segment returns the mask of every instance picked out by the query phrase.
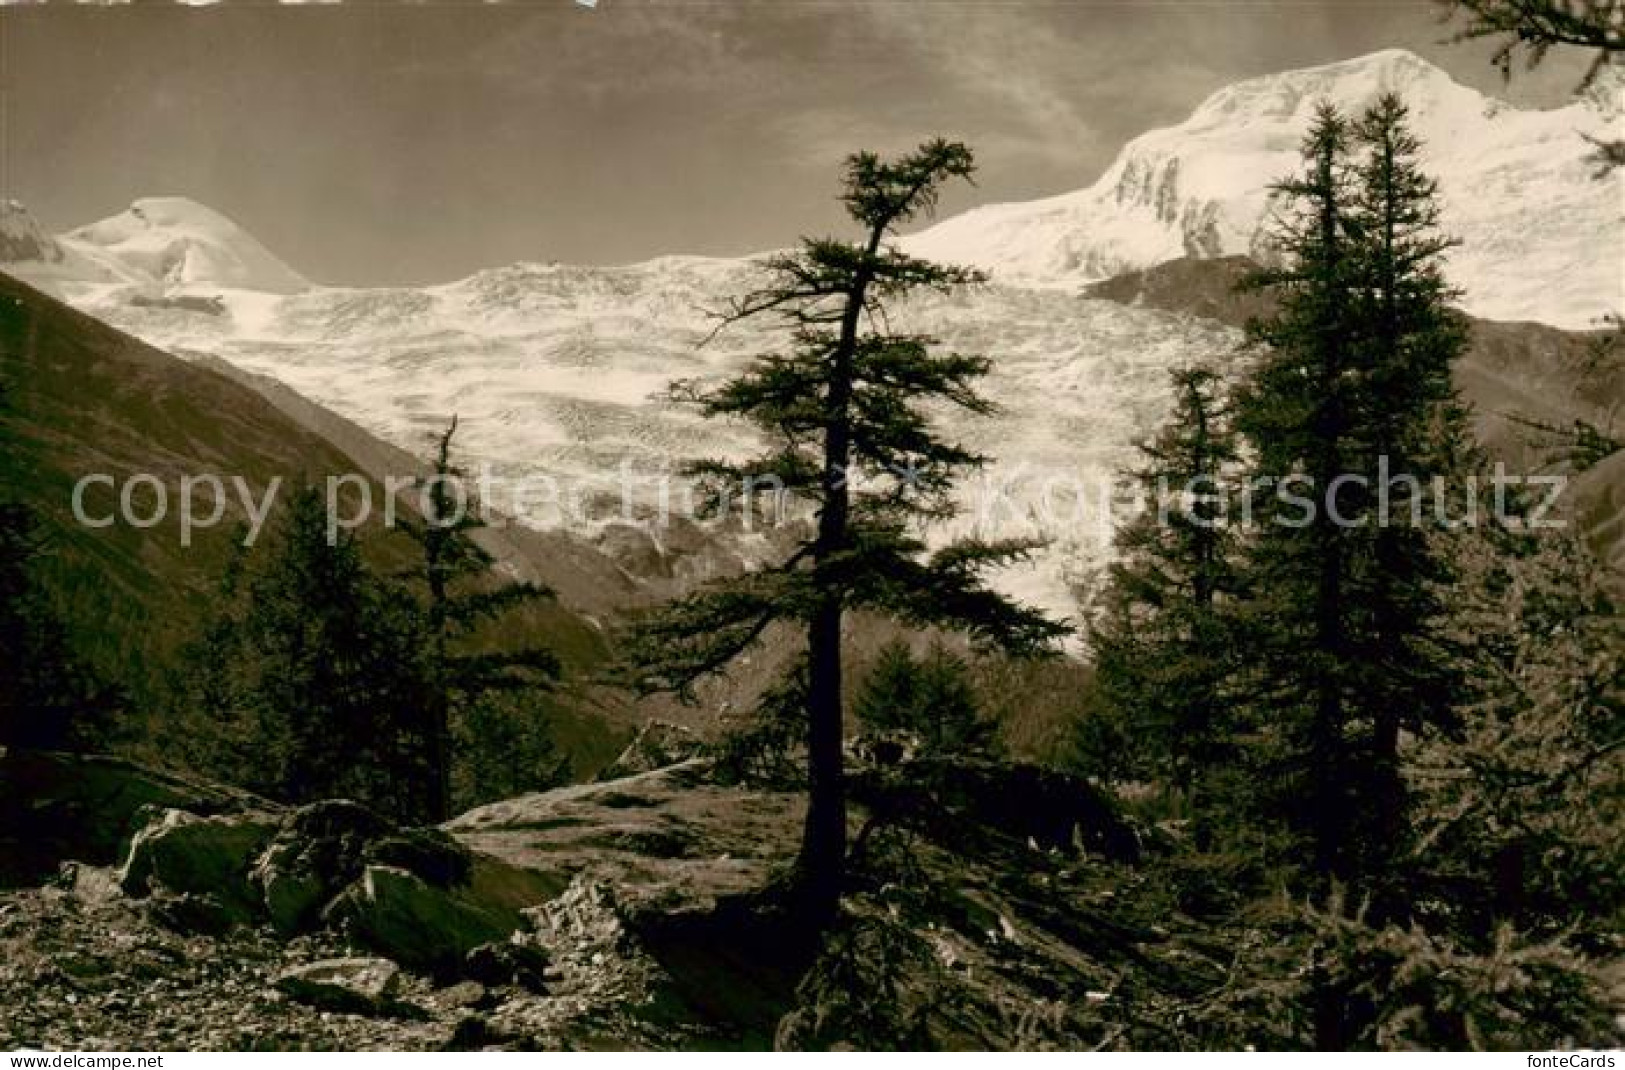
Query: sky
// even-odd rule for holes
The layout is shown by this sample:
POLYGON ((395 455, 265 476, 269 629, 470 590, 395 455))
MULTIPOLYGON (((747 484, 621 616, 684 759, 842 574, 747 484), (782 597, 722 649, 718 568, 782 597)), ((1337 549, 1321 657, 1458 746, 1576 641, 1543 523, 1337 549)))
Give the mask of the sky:
POLYGON ((786 245, 802 234, 841 231, 835 195, 841 159, 858 148, 898 151, 938 133, 970 142, 981 165, 977 186, 946 199, 942 211, 1063 192, 1090 184, 1134 134, 1180 121, 1211 92, 1241 78, 1348 58, 1386 47, 1410 47, 1465 83, 1529 107, 1561 105, 1584 69, 1579 57, 1558 57, 1503 84, 1487 43, 1455 44, 1431 0, 618 0, 533 0, 500 4, 368 1, 296 7, 241 0, 203 7, 137 1, 127 5, 0 6, 0 195, 21 199, 48 230, 64 230, 116 213, 140 196, 186 195, 230 215, 304 275, 334 285, 437 283, 518 259, 617 264, 669 253, 741 255, 786 245))

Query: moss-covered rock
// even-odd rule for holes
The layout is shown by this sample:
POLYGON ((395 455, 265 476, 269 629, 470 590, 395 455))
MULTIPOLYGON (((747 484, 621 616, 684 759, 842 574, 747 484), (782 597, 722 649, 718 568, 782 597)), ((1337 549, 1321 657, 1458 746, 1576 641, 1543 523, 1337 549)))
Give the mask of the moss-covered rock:
POLYGON ((404 869, 370 865, 359 880, 332 902, 323 914, 327 923, 344 928, 355 940, 407 967, 446 977, 460 973, 469 952, 482 945, 505 941, 528 923, 521 913, 477 901, 462 891, 437 888, 404 869))
POLYGON ((210 897, 234 922, 251 923, 259 919, 260 905, 249 880, 250 871, 264 846, 274 837, 281 822, 277 815, 249 813, 203 817, 172 808, 135 835, 120 875, 120 884, 126 894, 137 897, 161 893, 210 897))

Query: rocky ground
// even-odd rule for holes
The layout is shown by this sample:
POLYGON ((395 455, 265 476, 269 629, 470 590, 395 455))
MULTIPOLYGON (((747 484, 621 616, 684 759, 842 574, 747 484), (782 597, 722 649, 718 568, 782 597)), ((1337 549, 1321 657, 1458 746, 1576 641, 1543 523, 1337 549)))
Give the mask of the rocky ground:
POLYGON ((370 950, 328 933, 286 939, 267 928, 239 927, 218 936, 184 932, 149 903, 130 899, 118 890, 115 872, 81 866, 70 882, 0 895, 0 1050, 423 1050, 637 1048, 715 1044, 715 1034, 673 1019, 646 1021, 656 968, 626 952, 619 927, 585 888, 573 889, 556 907, 563 912, 557 958, 542 977, 542 992, 468 980, 440 982, 401 970, 394 978, 387 1001, 347 1003, 284 991, 288 977, 321 962, 379 963, 370 950))
MULTIPOLYGON (((0 794, 25 784, 40 802, 26 811, 0 806, 0 839, 51 841, 53 851, 93 857, 102 864, 67 862, 38 886, 0 892, 0 1046, 78 1050, 568 1048, 714 1045, 727 1040, 668 997, 663 970, 639 949, 624 920, 636 909, 715 906, 717 898, 761 887, 799 821, 797 796, 705 785, 694 764, 505 802, 464 816, 444 839, 476 861, 467 886, 443 890, 427 880, 411 884, 407 896, 361 905, 361 913, 325 924, 288 923, 275 910, 315 875, 342 886, 334 873, 380 861, 379 852, 402 852, 402 839, 348 807, 327 804, 284 815, 249 797, 224 802, 210 789, 107 760, 0 758, 0 794), (393 973, 387 996, 289 992, 288 975, 330 961, 381 962, 393 973), (477 965, 473 954, 443 969, 438 953, 447 942, 460 953, 490 936, 484 920, 517 907, 514 942, 495 945, 504 963, 477 965), (105 829, 140 825, 124 812, 133 807, 149 820, 124 847, 105 829), (241 890, 263 885, 269 912, 252 913, 241 890), (521 978, 506 957, 516 947, 527 957, 521 978), (413 967, 404 971, 377 957, 381 949, 413 967), (29 821, 51 829, 50 837, 26 835, 29 821), (210 815, 194 820, 187 802, 210 815)), ((428 873, 440 862, 432 839, 388 860, 428 873)), ((359 881, 333 898, 335 906, 355 894, 359 881)))
POLYGON ((285 941, 269 932, 245 929, 220 937, 180 933, 158 920, 144 905, 122 896, 107 869, 82 868, 73 886, 11 892, 0 898, 0 1048, 94 1050, 439 1049, 452 1042, 464 1012, 444 1005, 426 982, 408 978, 404 999, 425 1011, 421 1019, 336 1013, 290 998, 277 988, 276 979, 289 969, 348 952, 335 942, 308 937, 285 941))

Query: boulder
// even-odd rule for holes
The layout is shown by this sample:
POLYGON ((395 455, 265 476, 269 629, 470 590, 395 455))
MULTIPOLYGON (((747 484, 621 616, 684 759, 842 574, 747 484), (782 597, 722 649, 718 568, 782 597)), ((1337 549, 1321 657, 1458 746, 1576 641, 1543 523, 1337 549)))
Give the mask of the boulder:
POLYGON ((126 894, 140 898, 154 893, 206 897, 218 903, 227 916, 239 922, 254 922, 259 916, 259 898, 250 882, 250 871, 264 846, 276 834, 281 820, 276 815, 249 813, 202 817, 177 809, 169 809, 157 820, 136 834, 118 880, 126 894))
POLYGON ((258 861, 250 877, 252 884, 259 889, 263 909, 273 926, 284 935, 291 935, 307 929, 319 915, 321 908, 330 897, 333 889, 328 877, 303 866, 298 844, 278 842, 267 848, 258 861))
POLYGON ((528 924, 521 913, 479 901, 460 890, 437 888, 404 869, 369 865, 359 880, 334 900, 323 913, 324 920, 347 931, 352 938, 409 968, 441 976, 459 975, 469 952, 485 944, 504 941, 528 924))
POLYGON ((431 998, 434 1005, 443 1010, 454 1010, 487 1007, 493 1004, 492 995, 484 984, 473 980, 465 980, 436 991, 431 998))
POLYGON ((288 935, 316 925, 322 907, 363 874, 371 845, 393 833, 393 826, 369 808, 347 800, 323 800, 303 806, 291 814, 253 867, 252 878, 265 911, 278 930, 288 935))
POLYGON ((341 800, 327 800, 305 806, 292 813, 253 867, 252 880, 264 912, 279 931, 290 935, 322 925, 325 907, 357 886, 369 868, 405 872, 429 889, 484 912, 512 921, 522 909, 544 901, 558 891, 558 882, 469 850, 447 832, 432 828, 398 829, 363 805, 341 800))
POLYGON ((369 843, 365 853, 366 863, 406 870, 435 887, 450 888, 468 884, 472 878, 474 865, 471 853, 446 832, 433 828, 415 828, 402 830, 369 843))
POLYGON ((395 998, 400 978, 399 966, 389 960, 380 958, 353 957, 323 960, 290 969, 276 979, 277 988, 292 998, 320 1009, 343 1013, 374 1014, 391 1012, 399 1005, 395 998))
POLYGON ((566 879, 556 871, 540 871, 519 866, 479 851, 471 851, 467 884, 459 888, 460 893, 468 900, 499 911, 519 913, 546 903, 560 893, 567 884, 566 879))
POLYGON ((116 866, 127 857, 131 837, 148 824, 155 813, 178 808, 202 816, 254 811, 273 812, 275 805, 244 792, 151 769, 114 757, 22 750, 0 751, 0 887, 33 886, 57 871, 62 861, 73 860, 97 866, 116 866))
POLYGON ((223 936, 253 918, 239 905, 227 906, 220 897, 209 894, 186 893, 176 894, 165 891, 158 891, 143 901, 147 914, 157 923, 176 932, 187 935, 223 936))

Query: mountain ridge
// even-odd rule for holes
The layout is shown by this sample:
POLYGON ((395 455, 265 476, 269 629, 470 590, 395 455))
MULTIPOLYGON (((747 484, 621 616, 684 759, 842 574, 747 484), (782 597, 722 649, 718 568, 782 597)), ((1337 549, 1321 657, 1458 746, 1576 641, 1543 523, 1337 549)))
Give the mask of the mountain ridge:
MULTIPOLYGON (((1424 147, 1424 167, 1440 181, 1445 231, 1463 240, 1448 267, 1466 310, 1483 319, 1541 322, 1581 330, 1625 303, 1625 172, 1598 178, 1587 138, 1619 137, 1625 118, 1625 74, 1611 67, 1584 93, 1560 108, 1522 109, 1459 84, 1440 68, 1404 49, 1387 49, 1350 59, 1247 79, 1221 88, 1196 105, 1184 122, 1146 131, 1126 143, 1112 164, 1089 186, 1036 199, 980 205, 902 237, 900 245, 925 257, 981 267, 1007 285, 1070 289, 1186 256, 1266 255, 1269 184, 1291 172, 1314 105, 1323 99, 1355 111, 1383 90, 1398 90, 1407 100, 1424 147)), ((44 235, 17 201, 0 214, 0 264, 75 301, 94 299, 109 287, 140 287, 148 300, 229 288, 285 297, 316 289, 366 292, 400 287, 319 287, 281 260, 226 215, 184 197, 148 197, 121 213, 59 235, 44 235), (53 247, 58 256, 28 254, 40 245, 53 247)), ((668 254, 610 268, 681 272, 707 264, 750 263, 755 257, 721 258, 668 254)), ((437 285, 452 286, 502 272, 533 273, 566 266, 521 261, 437 285)))
MULTIPOLYGON (((758 261, 670 256, 613 268, 523 261, 428 287, 348 288, 315 286, 286 295, 179 278, 154 298, 150 283, 66 282, 57 286, 76 306, 169 352, 275 378, 398 448, 418 451, 454 412, 464 420, 459 441, 471 466, 487 463, 503 486, 539 486, 541 494, 506 510, 538 528, 567 528, 632 569, 652 569, 682 583, 772 552, 760 539, 734 540, 735 562, 709 562, 717 542, 649 522, 664 507, 659 488, 686 460, 712 454, 742 455, 756 446, 746 428, 709 421, 659 399, 672 378, 717 379, 779 342, 758 326, 740 326, 712 338, 715 321, 707 313, 760 282, 758 261), (705 547, 685 564, 683 545, 705 547), (637 485, 627 493, 626 465, 637 485)), ((1030 284, 995 272, 994 284, 951 296, 929 296, 897 308, 896 325, 995 359, 989 390, 1005 410, 1002 420, 968 420, 950 430, 999 462, 964 486, 965 515, 951 534, 1038 536, 1050 540, 1037 562, 999 577, 1005 592, 1070 618, 1109 558, 1110 525, 1097 497, 1134 458, 1130 444, 1166 416, 1168 370, 1195 362, 1231 367, 1240 341, 1234 323, 1110 301, 1071 276, 1030 284)), ((1409 52, 1392 51, 1221 89, 1196 111, 1199 126, 1264 140, 1281 160, 1296 159, 1297 123, 1326 86, 1418 87, 1441 103, 1418 113, 1435 127, 1489 104, 1409 52)), ((1186 221, 1221 234, 1198 251, 1213 258, 1242 233, 1220 209, 1187 197, 1203 176, 1176 151, 1131 170, 1132 144, 1111 182, 1111 200, 1150 213, 1151 224, 1134 226, 1182 256, 1186 221)), ((1484 255, 1530 273, 1541 300, 1581 299, 1610 258, 1586 252, 1614 240, 1607 226, 1562 238, 1585 256, 1589 276, 1574 281, 1517 244, 1548 242, 1562 227, 1530 218, 1484 255)), ((1497 103, 1491 110, 1508 122, 1536 121, 1545 136, 1578 142, 1570 115, 1600 107, 1584 102, 1548 113, 1525 113, 1497 103)), ((127 221, 84 229, 117 253, 127 221)), ((1243 153, 1249 182, 1267 182, 1269 158, 1243 153)), ((1566 188, 1589 205, 1608 187, 1584 178, 1566 188)), ((994 213, 982 209, 940 223, 927 236, 994 213)), ((1139 138, 1183 140, 1189 121, 1139 138)), ((1065 225, 1044 225, 1044 242, 1071 241, 1065 225)))

